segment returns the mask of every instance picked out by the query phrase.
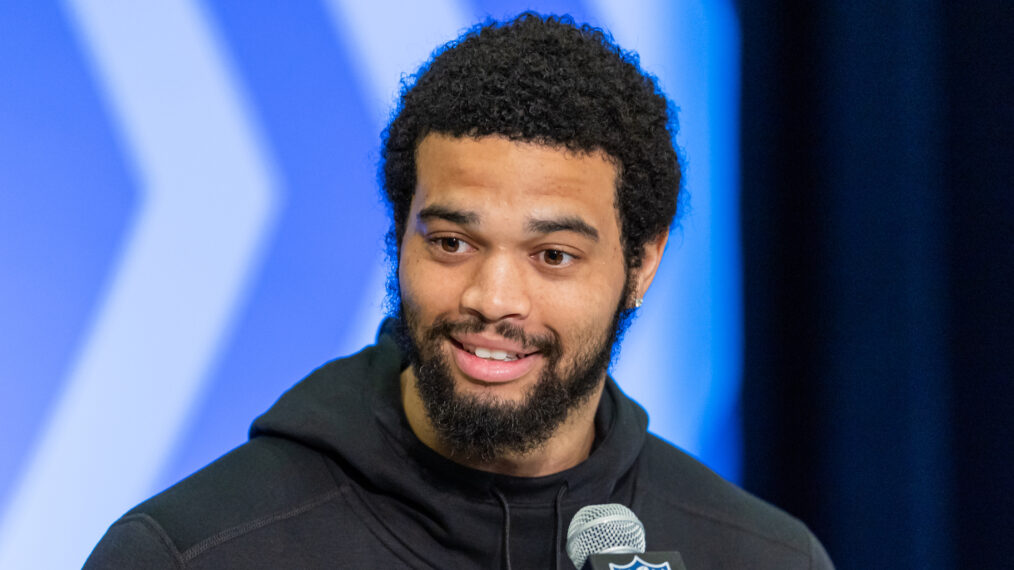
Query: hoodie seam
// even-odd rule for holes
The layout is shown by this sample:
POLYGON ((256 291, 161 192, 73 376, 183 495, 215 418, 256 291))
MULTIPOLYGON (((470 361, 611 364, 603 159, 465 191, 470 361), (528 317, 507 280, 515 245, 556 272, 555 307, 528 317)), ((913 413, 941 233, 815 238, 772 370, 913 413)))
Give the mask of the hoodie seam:
POLYGON ((182 552, 181 559, 184 563, 189 562, 211 549, 251 532, 278 522, 298 516, 329 502, 338 497, 339 493, 337 489, 332 489, 326 493, 289 509, 269 515, 229 528, 201 541, 182 552))
POLYGON ((650 488, 645 490, 646 494, 650 494, 673 507, 700 518, 704 518, 731 528, 733 528, 745 533, 785 547, 808 558, 812 558, 809 552, 802 548, 786 541, 760 532, 756 530, 714 514, 702 511, 677 502, 673 502, 670 498, 650 488))
POLYGON ((147 527, 149 531, 154 533, 155 536, 171 556, 175 567, 178 568, 183 568, 185 563, 180 551, 162 526, 153 517, 146 513, 136 513, 124 517, 115 524, 122 526, 132 523, 139 523, 147 527))

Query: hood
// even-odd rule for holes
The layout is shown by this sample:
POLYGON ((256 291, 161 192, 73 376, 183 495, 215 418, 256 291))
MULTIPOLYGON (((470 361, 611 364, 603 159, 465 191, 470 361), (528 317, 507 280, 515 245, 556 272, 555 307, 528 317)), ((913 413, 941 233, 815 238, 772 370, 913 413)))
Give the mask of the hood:
POLYGON ((596 417, 596 441, 591 454, 583 463, 560 473, 538 478, 514 477, 470 469, 446 459, 422 444, 410 429, 401 406, 399 376, 407 363, 390 333, 393 323, 387 320, 382 327, 376 344, 350 357, 330 362, 318 369, 283 395, 251 428, 251 438, 267 435, 284 438, 315 449, 331 460, 329 464, 344 495, 366 524, 388 538, 390 544, 438 567, 529 568, 573 567, 563 554, 564 565, 558 561, 564 547, 564 527, 582 505, 617 502, 629 505, 633 492, 636 461, 646 438, 647 415, 608 379, 596 417))

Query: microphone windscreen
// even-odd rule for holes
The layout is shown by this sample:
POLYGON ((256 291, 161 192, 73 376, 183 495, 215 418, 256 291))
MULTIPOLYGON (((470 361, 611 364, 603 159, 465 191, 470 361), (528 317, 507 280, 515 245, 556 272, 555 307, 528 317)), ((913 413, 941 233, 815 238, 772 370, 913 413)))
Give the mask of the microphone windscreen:
POLYGON ((641 553, 645 551, 645 537, 643 525, 634 513, 624 505, 618 504, 586 505, 576 513, 568 528, 566 549, 569 557, 577 569, 581 569, 589 556, 593 554, 620 553, 641 553))

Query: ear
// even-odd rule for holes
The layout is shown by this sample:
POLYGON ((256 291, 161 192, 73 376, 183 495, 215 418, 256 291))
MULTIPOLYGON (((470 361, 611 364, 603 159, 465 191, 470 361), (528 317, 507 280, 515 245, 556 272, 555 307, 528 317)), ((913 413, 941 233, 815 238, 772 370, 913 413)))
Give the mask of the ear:
POLYGON ((643 298, 652 282, 661 261, 669 235, 669 231, 667 227, 656 237, 645 243, 643 247, 641 265, 635 270, 634 279, 634 288, 631 292, 633 299, 629 302, 633 307, 636 300, 643 298))

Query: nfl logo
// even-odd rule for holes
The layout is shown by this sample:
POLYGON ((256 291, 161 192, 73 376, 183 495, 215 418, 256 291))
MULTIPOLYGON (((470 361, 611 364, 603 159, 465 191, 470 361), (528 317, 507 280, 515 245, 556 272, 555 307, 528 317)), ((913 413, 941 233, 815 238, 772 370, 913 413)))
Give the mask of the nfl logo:
POLYGON ((610 570, 672 570, 668 562, 664 562, 660 564, 652 564, 644 561, 635 555, 634 559, 629 563, 622 566, 610 562, 609 566, 610 570))

